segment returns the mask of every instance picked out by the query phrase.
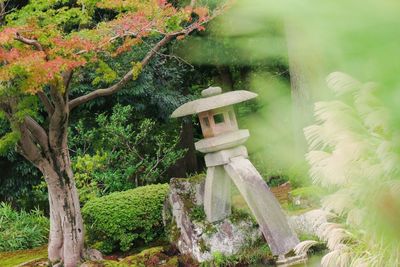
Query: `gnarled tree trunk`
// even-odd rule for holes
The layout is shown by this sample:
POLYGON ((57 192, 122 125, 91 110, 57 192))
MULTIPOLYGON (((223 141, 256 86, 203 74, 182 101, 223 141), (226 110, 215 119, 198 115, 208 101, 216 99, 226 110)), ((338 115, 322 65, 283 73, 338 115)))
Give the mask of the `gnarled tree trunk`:
POLYGON ((80 208, 78 194, 72 172, 69 162, 65 162, 58 160, 56 161, 62 165, 59 169, 46 164, 42 168, 48 187, 50 210, 50 228, 48 252, 49 261, 53 264, 62 262, 64 266, 69 267, 77 266, 83 256, 83 241, 84 239, 83 224, 80 208))

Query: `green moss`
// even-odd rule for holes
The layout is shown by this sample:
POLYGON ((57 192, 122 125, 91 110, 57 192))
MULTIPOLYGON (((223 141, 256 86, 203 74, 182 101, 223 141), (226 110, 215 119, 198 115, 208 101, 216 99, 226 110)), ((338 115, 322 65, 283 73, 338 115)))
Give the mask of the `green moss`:
POLYGON ((205 220, 204 223, 204 232, 205 234, 210 236, 211 235, 217 232, 217 228, 213 224, 208 222, 208 221, 205 220))
POLYGON ((87 266, 92 267, 127 267, 132 266, 136 267, 159 266, 161 262, 167 262, 161 266, 167 267, 178 266, 177 261, 178 263, 178 258, 175 256, 171 258, 165 254, 166 247, 160 246, 156 246, 158 247, 153 247, 145 249, 138 253, 134 255, 129 256, 118 262, 117 261, 109 260, 98 261, 86 262, 87 266))
POLYGON ((233 207, 232 208, 232 212, 228 219, 232 220, 230 221, 235 224, 240 222, 241 221, 250 221, 255 225, 257 225, 257 223, 255 219, 249 211, 244 209, 240 209, 233 207))
POLYGON ((199 244, 200 250, 202 253, 206 252, 210 250, 206 243, 205 243, 204 239, 201 238, 199 241, 199 244))
POLYGON ((189 216, 192 221, 204 221, 206 219, 206 215, 204 210, 204 206, 202 205, 196 205, 192 207, 189 213, 189 216))
POLYGON ((176 184, 181 184, 183 182, 187 182, 193 185, 199 184, 203 182, 204 182, 206 175, 204 173, 200 173, 200 174, 195 175, 185 178, 177 178, 172 181, 178 183, 176 184))
POLYGON ((129 266, 134 266, 138 265, 143 264, 150 259, 155 256, 158 257, 164 250, 164 248, 162 247, 154 247, 152 248, 148 248, 137 254, 132 256, 126 257, 121 263, 129 264, 129 266))
POLYGON ((43 247, 37 248, 30 250, 23 250, 11 252, 6 252, 0 253, 0 266, 5 267, 14 267, 26 262, 31 261, 38 259, 46 258, 47 260, 47 248, 48 247, 44 246, 43 247))
POLYGON ((179 260, 177 256, 173 256, 175 257, 172 257, 168 260, 164 266, 165 267, 174 267, 179 266, 179 260))

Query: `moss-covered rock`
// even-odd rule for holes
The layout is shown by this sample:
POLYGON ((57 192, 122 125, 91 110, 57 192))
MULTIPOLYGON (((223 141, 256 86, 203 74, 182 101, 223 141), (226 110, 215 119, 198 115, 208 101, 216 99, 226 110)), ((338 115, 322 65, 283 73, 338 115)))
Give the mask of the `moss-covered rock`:
POLYGON ((212 261, 214 255, 222 255, 225 257, 233 256, 263 239, 262 236, 253 218, 247 213, 233 209, 232 215, 224 220, 214 223, 210 223, 206 220, 203 208, 203 202, 205 175, 199 175, 194 177, 182 179, 178 178, 171 180, 169 193, 164 205, 163 219, 167 235, 172 243, 178 248, 181 254, 189 255, 198 262, 212 261))

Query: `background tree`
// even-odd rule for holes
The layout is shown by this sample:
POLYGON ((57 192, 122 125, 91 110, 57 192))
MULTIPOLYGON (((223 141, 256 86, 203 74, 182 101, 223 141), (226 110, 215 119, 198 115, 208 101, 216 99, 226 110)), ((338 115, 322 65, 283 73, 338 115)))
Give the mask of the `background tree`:
POLYGON ((113 94, 123 89, 128 82, 138 78, 142 70, 160 50, 175 38, 180 39, 196 30, 202 30, 204 24, 214 17, 217 13, 210 14, 206 8, 198 7, 176 8, 162 0, 149 2, 135 1, 78 1, 74 7, 53 11, 53 18, 45 6, 57 4, 57 1, 37 1, 42 7, 29 14, 29 5, 20 12, 28 12, 21 17, 11 15, 0 35, 0 58, 2 66, 0 73, 0 106, 2 117, 8 121, 11 130, 0 139, 0 152, 7 151, 11 146, 16 146, 17 152, 23 156, 43 173, 48 187, 50 208, 50 217, 49 258, 52 263, 61 262, 66 266, 76 266, 83 256, 83 227, 78 196, 73 175, 68 147, 68 123, 71 110, 96 98, 113 94), (70 100, 71 85, 75 77, 86 64, 98 64, 100 77, 114 83, 107 87, 98 89, 70 100), (102 58, 108 55, 115 56, 130 50, 136 45, 145 45, 150 48, 142 60, 133 62, 131 69, 120 78, 115 76, 109 66, 102 58), (90 19, 96 6, 110 11, 109 21, 96 24, 91 23, 90 19), (146 38, 158 36, 158 42, 149 45, 146 38), (79 28, 69 24, 71 18, 79 19, 79 28), (46 113, 40 113, 40 106, 44 109, 46 113), (36 12, 43 12, 42 16, 37 16, 36 12), (54 22, 54 18, 58 18, 58 24, 54 22))

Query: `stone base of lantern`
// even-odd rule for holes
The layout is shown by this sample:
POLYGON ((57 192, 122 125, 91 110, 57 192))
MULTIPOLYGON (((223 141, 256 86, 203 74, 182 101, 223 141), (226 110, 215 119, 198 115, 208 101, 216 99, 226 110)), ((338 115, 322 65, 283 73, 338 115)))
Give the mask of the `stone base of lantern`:
MULTIPOLYGON (((265 242, 257 224, 251 216, 234 210, 230 214, 230 206, 228 216, 221 220, 211 223, 207 220, 203 210, 204 200, 205 176, 185 179, 181 178, 172 179, 170 183, 170 191, 164 205, 163 214, 163 220, 167 234, 171 242, 177 247, 181 254, 189 256, 199 262, 211 261, 216 253, 228 256, 232 256, 253 245, 265 242)), ((272 257, 273 255, 265 255, 272 257)))

